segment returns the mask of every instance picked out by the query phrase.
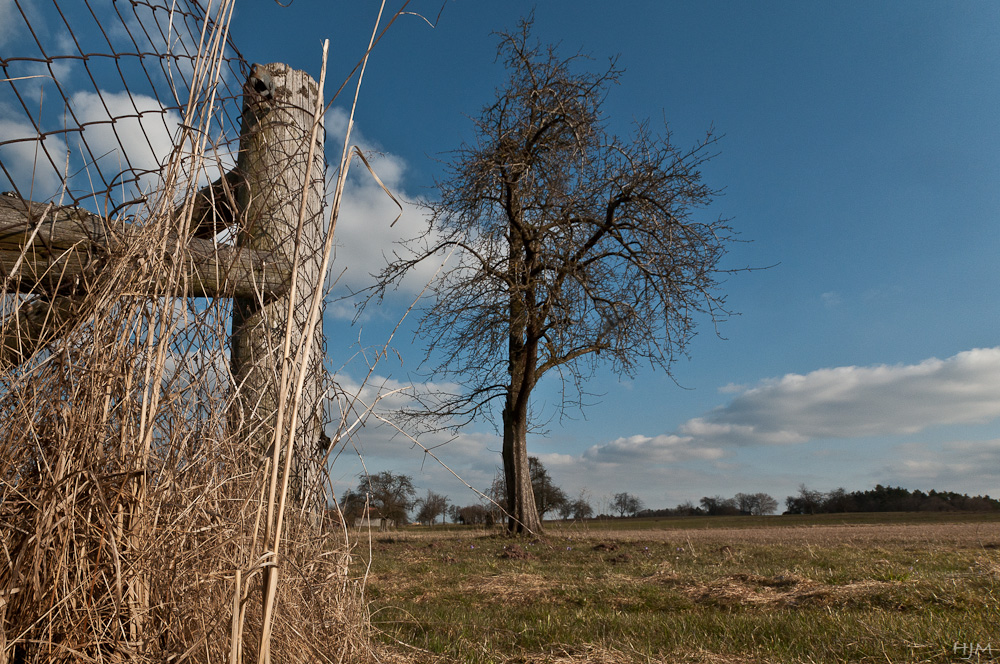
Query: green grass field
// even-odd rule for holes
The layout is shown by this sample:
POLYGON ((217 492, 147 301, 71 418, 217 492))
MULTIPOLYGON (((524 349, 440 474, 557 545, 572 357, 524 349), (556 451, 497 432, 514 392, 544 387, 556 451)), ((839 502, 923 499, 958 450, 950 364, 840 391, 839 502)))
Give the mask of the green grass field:
POLYGON ((400 662, 823 662, 929 662, 1000 661, 1000 515, 883 514, 792 517, 619 520, 581 524, 548 524, 544 540, 513 539, 473 529, 415 527, 388 533, 359 534, 353 570, 365 579, 371 619, 383 661, 400 662))

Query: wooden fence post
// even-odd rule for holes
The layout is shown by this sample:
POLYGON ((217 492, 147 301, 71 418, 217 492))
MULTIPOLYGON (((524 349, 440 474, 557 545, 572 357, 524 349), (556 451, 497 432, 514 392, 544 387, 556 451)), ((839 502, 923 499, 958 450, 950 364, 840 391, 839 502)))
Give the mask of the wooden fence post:
MULTIPOLYGON (((237 245, 267 252, 276 260, 275 270, 290 276, 295 253, 303 191, 308 191, 297 259, 298 271, 295 289, 276 297, 235 298, 232 331, 232 369, 238 385, 235 424, 255 454, 270 455, 278 404, 284 339, 290 303, 292 308, 290 355, 293 359, 301 342, 312 294, 320 278, 324 234, 323 195, 325 188, 322 126, 318 132, 313 163, 307 163, 318 88, 316 82, 307 74, 282 64, 256 65, 244 90, 243 124, 237 169, 245 184, 236 194, 241 224, 237 245)), ((306 505, 322 508, 321 464, 324 450, 320 449, 323 401, 323 342, 321 330, 316 335, 308 367, 293 367, 307 372, 296 428, 292 482, 293 496, 306 505)), ((286 413, 286 427, 291 413, 286 413)))

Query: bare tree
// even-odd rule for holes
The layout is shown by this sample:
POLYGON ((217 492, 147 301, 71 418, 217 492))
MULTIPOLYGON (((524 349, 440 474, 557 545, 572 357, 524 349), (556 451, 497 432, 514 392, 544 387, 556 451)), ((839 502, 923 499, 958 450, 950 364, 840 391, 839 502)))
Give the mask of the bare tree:
POLYGON ((757 493, 753 494, 741 493, 737 493, 734 499, 740 513, 755 516, 770 514, 777 510, 778 504, 774 498, 766 493, 757 493))
POLYGON ((582 406, 583 384, 601 360, 621 374, 631 375, 645 362, 668 372, 693 335, 696 315, 707 312, 715 321, 727 314, 718 291, 719 263, 734 233, 724 220, 695 221, 695 211, 707 205, 716 193, 701 182, 700 167, 710 158, 715 139, 711 133, 688 150, 673 145, 668 129, 656 134, 647 122, 637 123, 627 140, 608 134, 601 109, 607 90, 623 73, 612 60, 602 73, 581 72, 584 56, 560 57, 552 46, 543 48, 530 38, 530 18, 513 31, 499 34, 498 54, 510 76, 475 122, 476 142, 458 149, 440 186, 440 199, 427 203, 430 219, 427 233, 399 254, 379 276, 381 294, 421 261, 454 251, 452 262, 430 283, 431 303, 424 311, 420 331, 428 346, 425 368, 462 386, 461 394, 441 394, 423 406, 452 427, 495 415, 494 403, 501 402, 502 453, 510 532, 542 531, 531 485, 527 449, 532 389, 550 372, 561 379, 566 397, 562 404, 582 406))
POLYGON ((467 525, 483 524, 487 522, 488 512, 485 506, 481 505, 471 505, 463 507, 453 505, 448 508, 449 516, 454 523, 461 523, 467 525))
POLYGON ((820 491, 809 490, 804 483, 799 485, 799 496, 786 496, 786 512, 793 514, 814 514, 819 511, 826 498, 826 494, 820 491))
POLYGON ((778 510, 778 501, 767 493, 758 493, 755 494, 757 505, 757 510, 754 514, 761 515, 767 515, 772 514, 778 510))
POLYGON ((709 515, 712 516, 738 515, 741 509, 736 498, 723 498, 719 495, 712 497, 702 497, 700 501, 701 508, 709 515))
POLYGON ((509 510, 509 504, 507 498, 507 487, 502 470, 498 468, 490 487, 484 498, 484 507, 486 511, 486 524, 491 526, 500 521, 509 510))
POLYGON ((581 496, 572 503, 573 510, 572 515, 575 520, 581 520, 591 518, 593 515, 593 509, 582 493, 581 496))
POLYGON ((416 493, 410 476, 403 474, 397 474, 390 471, 382 471, 374 474, 360 473, 356 494, 367 496, 369 504, 374 507, 382 518, 400 524, 407 524, 409 510, 414 506, 414 500, 416 493))
POLYGON ((536 507, 540 518, 544 518, 545 514, 554 510, 559 510, 561 506, 569 502, 563 490, 553 483, 547 470, 537 457, 529 456, 529 471, 536 507))
POLYGON ((441 494, 428 490, 426 497, 416 501, 417 512, 416 521, 420 523, 425 523, 433 525, 439 515, 444 515, 448 507, 448 498, 441 494))
POLYGON ((637 497, 625 492, 615 494, 610 507, 618 511, 619 516, 635 516, 639 511, 643 509, 643 502, 637 497))

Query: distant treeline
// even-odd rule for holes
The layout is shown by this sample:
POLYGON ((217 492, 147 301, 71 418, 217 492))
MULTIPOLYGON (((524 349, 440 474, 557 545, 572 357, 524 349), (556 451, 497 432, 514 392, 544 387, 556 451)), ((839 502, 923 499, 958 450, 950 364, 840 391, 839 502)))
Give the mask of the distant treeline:
POLYGON ((731 498, 723 498, 722 496, 702 497, 697 507, 691 501, 679 505, 675 508, 649 509, 638 511, 634 516, 643 517, 691 516, 703 516, 766 515, 774 513, 778 507, 778 502, 767 493, 739 493, 731 498))
MULTIPOLYGON (((799 487, 799 494, 785 498, 785 514, 809 514, 863 512, 887 512, 950 511, 979 512, 1000 511, 1000 501, 989 496, 971 496, 954 492, 932 490, 928 492, 878 485, 874 489, 849 492, 842 488, 827 492, 812 490, 803 485, 799 487)), ((697 505, 690 501, 671 508, 650 509, 642 508, 641 501, 626 493, 618 493, 610 506, 613 514, 600 513, 597 518, 712 516, 769 515, 779 512, 779 502, 766 493, 737 493, 734 497, 726 498, 719 496, 701 498, 697 505)), ((446 512, 453 522, 468 524, 491 524, 502 516, 499 507, 506 505, 501 494, 494 489, 493 493, 497 496, 495 505, 450 506, 446 512)), ((576 500, 557 500, 548 496, 563 495, 559 489, 545 493, 539 491, 540 483, 536 488, 536 503, 547 506, 546 512, 554 510, 564 519, 584 520, 593 517, 593 510, 583 498, 576 500)))
MULTIPOLYGON (((887 487, 880 485, 871 490, 848 492, 842 488, 827 492, 811 490, 801 484, 798 495, 785 498, 785 514, 811 514, 857 512, 980 511, 1000 511, 1000 501, 989 496, 973 496, 951 492, 909 490, 899 487, 887 487)), ((732 498, 714 497, 703 497, 697 506, 690 501, 674 508, 644 509, 634 514, 638 517, 704 516, 766 515, 777 512, 778 502, 765 493, 749 494, 741 493, 732 498)))
POLYGON ((855 512, 977 511, 1000 511, 1000 501, 989 496, 973 496, 951 492, 910 490, 900 487, 886 487, 879 484, 872 490, 848 492, 842 488, 827 493, 810 490, 803 485, 797 496, 786 497, 786 514, 809 514, 855 512))

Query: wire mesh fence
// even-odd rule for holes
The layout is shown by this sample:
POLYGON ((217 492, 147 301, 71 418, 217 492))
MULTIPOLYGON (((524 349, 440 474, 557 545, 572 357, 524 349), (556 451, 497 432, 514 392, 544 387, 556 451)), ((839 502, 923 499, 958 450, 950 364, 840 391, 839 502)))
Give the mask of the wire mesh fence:
POLYGON ((205 127, 213 156, 205 166, 207 176, 231 162, 239 127, 239 100, 248 68, 232 41, 215 29, 227 23, 226 4, 218 5, 214 16, 196 2, 163 3, 116 0, 111 3, 86 0, 40 2, 6 1, 0 43, 6 57, 0 59, 3 75, 0 99, 4 120, 0 125, 0 169, 7 183, 3 187, 29 200, 53 200, 97 210, 115 210, 158 189, 180 125, 211 113, 212 123, 205 127), (208 48, 219 51, 211 63, 204 57, 208 48))
POLYGON ((261 80, 273 75, 278 84, 300 74, 276 68, 252 70, 228 35, 232 0, 5 1, 0 10, 0 270, 0 661, 244 661, 272 655, 282 661, 341 661, 362 647, 361 607, 346 574, 349 545, 325 510, 325 447, 339 426, 324 414, 323 340, 315 309, 323 310, 323 251, 330 252, 323 207, 325 179, 320 118, 287 87, 256 89, 261 80), (291 175, 253 190, 242 174, 259 167, 253 158, 291 175), (296 129, 264 141, 255 131, 269 124, 287 128, 290 115, 306 119, 296 129), (271 620, 260 607, 269 582, 280 609, 271 620), (292 211, 291 225, 267 225, 278 208, 292 211), (232 354, 240 343, 255 350, 241 361, 232 354))

